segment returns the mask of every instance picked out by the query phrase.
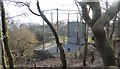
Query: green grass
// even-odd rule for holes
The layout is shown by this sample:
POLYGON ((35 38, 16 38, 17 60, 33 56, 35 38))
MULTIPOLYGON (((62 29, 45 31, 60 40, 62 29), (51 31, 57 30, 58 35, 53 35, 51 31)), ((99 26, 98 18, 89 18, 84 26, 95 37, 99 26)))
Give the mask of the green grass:
POLYGON ((93 41, 91 37, 88 37, 88 43, 92 43, 93 41))

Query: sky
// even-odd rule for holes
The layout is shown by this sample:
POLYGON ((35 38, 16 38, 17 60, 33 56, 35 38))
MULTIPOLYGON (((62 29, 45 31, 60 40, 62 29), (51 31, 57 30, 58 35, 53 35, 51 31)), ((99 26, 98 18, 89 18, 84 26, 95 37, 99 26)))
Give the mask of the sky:
MULTIPOLYGON (((25 13, 27 14, 22 16, 16 17, 15 16, 14 20, 19 22, 20 21, 22 23, 30 23, 28 22, 32 23, 35 23, 42 24, 43 21, 42 21, 41 17, 39 17, 35 15, 34 15, 27 9, 28 8, 24 6, 22 7, 15 7, 14 4, 10 4, 6 2, 5 3, 6 12, 7 12, 9 17, 11 17, 25 13)), ((58 8, 60 10, 77 10, 77 8, 75 4, 74 0, 39 0, 39 5, 40 3, 41 10, 49 10, 58 8)), ((70 18, 71 21, 73 21, 77 19, 77 17, 76 19, 77 14, 71 14, 73 13, 77 13, 77 11, 58 11, 59 13, 59 18, 58 16, 59 20, 67 20, 68 18, 68 13, 71 13, 70 18)), ((56 22, 57 18, 56 20, 57 17, 56 10, 53 10, 53 11, 45 11, 45 14, 50 21, 51 21, 51 15, 50 13, 52 12, 53 14, 53 22, 56 22)), ((31 9, 37 13, 38 13, 37 11, 36 4, 36 0, 31 0, 31 6, 30 4, 31 8, 31 9)), ((24 0, 20 0, 23 2, 30 2, 29 0, 24 1, 26 0, 24 0)))
MULTIPOLYGON (((32 14, 27 8, 27 7, 24 6, 22 7, 15 6, 15 4, 7 2, 6 0, 5 3, 4 1, 6 11, 9 17, 11 17, 25 13, 27 14, 25 15, 24 15, 13 18, 14 21, 22 23, 34 23, 41 24, 42 26, 43 22, 42 18, 32 14)), ((41 10, 49 10, 59 8, 57 9, 64 10, 78 10, 75 4, 75 1, 73 0, 39 0, 39 5, 40 3, 41 10)), ((78 15, 76 14, 72 14, 72 13, 76 13, 79 11, 57 11, 59 12, 59 16, 58 18, 59 22, 61 20, 67 21, 68 17, 68 13, 71 13, 70 16, 70 21, 75 21, 77 20, 76 16, 78 15), (62 14, 65 13, 67 14, 62 14)), ((51 20, 51 15, 50 13, 52 12, 53 14, 53 22, 56 22, 57 21, 56 17, 57 18, 56 10, 53 11, 45 11, 45 13, 44 13, 49 20, 50 22, 51 20)), ((38 13, 37 10, 36 4, 36 0, 19 0, 17 1, 28 2, 32 3, 30 5, 31 9, 37 13, 38 13)), ((111 1, 112 3, 112 0, 108 0, 111 1)))

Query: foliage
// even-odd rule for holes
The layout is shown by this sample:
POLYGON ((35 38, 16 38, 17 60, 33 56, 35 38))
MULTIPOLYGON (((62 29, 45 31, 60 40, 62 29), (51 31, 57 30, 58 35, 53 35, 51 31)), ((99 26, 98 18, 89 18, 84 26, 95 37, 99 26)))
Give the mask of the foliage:
MULTIPOLYGON (((46 43, 52 40, 53 36, 52 32, 48 25, 44 25, 44 34, 43 31, 43 25, 35 24, 29 24, 28 26, 30 30, 34 33, 35 33, 35 35, 37 39, 39 42, 39 44, 43 44, 43 39, 45 43, 46 43)), ((67 24, 64 23, 64 21, 59 21, 58 24, 58 35, 61 36, 67 36, 67 29, 66 31, 67 27, 67 24)), ((56 28, 57 26, 55 22, 53 26, 56 28)))
MULTIPOLYGON (((66 25, 64 21, 58 21, 58 34, 61 36, 67 36, 67 23, 66 25)), ((56 23, 54 26, 57 27, 56 23)))
POLYGON ((29 30, 35 34, 36 38, 39 42, 40 45, 43 41, 43 26, 38 24, 29 24, 28 26, 29 30))
POLYGON ((26 26, 22 26, 18 27, 14 26, 12 30, 11 28, 9 34, 10 36, 9 41, 10 47, 12 50, 12 52, 14 56, 14 58, 19 58, 23 56, 27 56, 27 54, 25 54, 26 49, 27 50, 31 50, 26 52, 30 54, 28 54, 29 56, 32 51, 31 48, 32 48, 36 45, 37 41, 34 33, 31 32, 26 26))

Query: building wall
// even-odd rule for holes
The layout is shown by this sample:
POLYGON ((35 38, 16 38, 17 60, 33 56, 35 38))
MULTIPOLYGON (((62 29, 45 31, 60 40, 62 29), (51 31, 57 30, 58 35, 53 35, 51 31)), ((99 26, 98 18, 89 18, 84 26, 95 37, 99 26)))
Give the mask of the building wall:
POLYGON ((84 32, 83 24, 79 22, 80 23, 76 22, 69 22, 68 25, 68 43, 78 44, 82 44, 83 40, 83 32, 84 34, 83 30, 84 32))

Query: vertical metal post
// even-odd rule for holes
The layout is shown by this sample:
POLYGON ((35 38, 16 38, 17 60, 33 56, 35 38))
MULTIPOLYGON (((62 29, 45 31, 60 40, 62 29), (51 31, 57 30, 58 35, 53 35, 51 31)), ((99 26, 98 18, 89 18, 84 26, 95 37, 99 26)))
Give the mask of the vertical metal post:
MULTIPOLYGON (((51 23, 54 27, 53 22, 53 13, 51 11, 51 23)), ((52 36, 51 40, 52 38, 52 45, 54 41, 53 35, 54 37, 53 33, 51 34, 52 36)))
POLYGON ((51 11, 51 22, 53 26, 53 13, 51 11))
POLYGON ((63 28, 64 33, 63 34, 63 46, 65 43, 65 29, 63 28))
POLYGON ((77 15, 77 42, 78 46, 80 41, 79 40, 79 25, 78 16, 78 12, 77 15))
POLYGON ((57 34, 58 32, 58 8, 56 9, 57 11, 57 34))
POLYGON ((82 46, 83 40, 84 31, 83 33, 84 29, 85 30, 83 26, 83 24, 82 15, 79 15, 80 17, 79 30, 80 34, 79 32, 79 36, 80 40, 79 38, 80 42, 79 49, 80 51, 80 46, 82 46))
MULTIPOLYGON (((43 50, 45 50, 45 30, 44 23, 44 19, 43 21, 43 50)), ((44 15, 44 10, 43 13, 44 15)))
MULTIPOLYGON (((57 32, 59 38, 59 36, 58 25, 58 8, 56 9, 57 11, 57 32)), ((58 52, 58 46, 57 48, 57 54, 58 52)))
POLYGON ((67 27, 68 29, 68 39, 69 37, 69 16, 70 14, 68 12, 68 23, 67 21, 68 25, 67 27))

